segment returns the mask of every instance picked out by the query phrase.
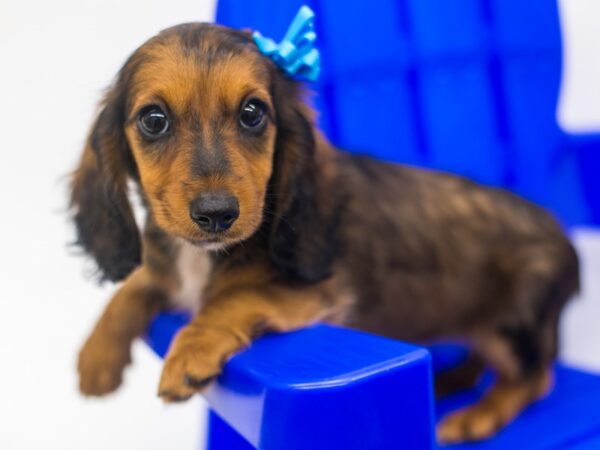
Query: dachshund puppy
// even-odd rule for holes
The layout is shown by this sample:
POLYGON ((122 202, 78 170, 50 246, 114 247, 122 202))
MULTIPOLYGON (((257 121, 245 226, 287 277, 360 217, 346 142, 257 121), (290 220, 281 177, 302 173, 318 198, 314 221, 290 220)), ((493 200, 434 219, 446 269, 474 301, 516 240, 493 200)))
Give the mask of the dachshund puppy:
POLYGON ((314 114, 304 101, 303 85, 287 76, 256 48, 249 33, 209 24, 186 24, 167 29, 141 46, 125 64, 104 101, 72 180, 72 202, 79 243, 96 261, 103 279, 123 282, 79 354, 80 390, 87 395, 103 395, 119 387, 134 338, 141 336, 154 315, 165 309, 187 307, 195 312, 194 320, 177 334, 166 357, 158 393, 167 402, 187 399, 220 373, 224 361, 264 332, 293 330, 323 320, 403 340, 426 343, 445 338, 465 342, 473 351, 467 364, 440 378, 440 391, 473 383, 485 363, 498 374, 495 383, 478 403, 448 417, 438 428, 439 439, 449 442, 484 439, 494 433, 551 388, 551 363, 557 352, 557 330, 561 310, 578 286, 578 257, 555 221, 543 210, 507 192, 479 186, 460 177, 381 162, 336 150, 315 127, 314 114), (142 234, 136 224, 128 198, 128 185, 137 186, 148 216, 142 234))

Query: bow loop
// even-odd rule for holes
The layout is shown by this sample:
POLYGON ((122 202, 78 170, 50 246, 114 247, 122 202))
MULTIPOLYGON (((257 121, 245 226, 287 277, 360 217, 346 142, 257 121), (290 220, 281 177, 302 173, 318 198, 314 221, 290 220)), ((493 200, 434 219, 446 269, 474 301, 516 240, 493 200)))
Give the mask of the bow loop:
POLYGON ((320 72, 320 55, 315 46, 317 36, 314 30, 314 13, 308 6, 302 6, 287 31, 282 41, 278 44, 273 40, 263 36, 258 32, 253 32, 253 39, 259 50, 274 61, 280 68, 290 75, 313 81, 317 79, 320 72))

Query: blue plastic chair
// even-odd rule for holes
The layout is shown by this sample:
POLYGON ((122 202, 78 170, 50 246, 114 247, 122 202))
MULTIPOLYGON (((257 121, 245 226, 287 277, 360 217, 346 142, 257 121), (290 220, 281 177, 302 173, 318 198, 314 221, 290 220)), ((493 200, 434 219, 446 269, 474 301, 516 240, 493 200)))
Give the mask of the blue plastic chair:
MULTIPOLYGON (((600 136, 569 136, 558 127, 555 116, 560 80, 562 57, 558 10, 555 0, 375 0, 371 1, 219 0, 217 22, 238 28, 253 28, 279 40, 301 4, 306 2, 317 14, 316 24, 323 61, 323 74, 314 88, 322 127, 333 142, 345 149, 370 154, 378 158, 461 173, 490 185, 503 186, 552 209, 565 224, 600 224, 600 136)), ((452 346, 423 349, 380 337, 334 327, 319 326, 293 333, 265 337, 227 363, 223 374, 205 395, 211 407, 208 450, 276 450, 435 449, 434 425, 444 414, 477 399, 490 381, 490 375, 475 389, 434 403, 431 386, 432 372, 459 362, 463 352, 452 346)), ((555 389, 549 397, 529 408, 495 438, 482 443, 447 447, 453 449, 501 450, 600 449, 600 377, 557 365, 555 389)), ((147 341, 163 357, 174 333, 188 320, 184 315, 170 314, 159 316, 149 329, 147 341)))

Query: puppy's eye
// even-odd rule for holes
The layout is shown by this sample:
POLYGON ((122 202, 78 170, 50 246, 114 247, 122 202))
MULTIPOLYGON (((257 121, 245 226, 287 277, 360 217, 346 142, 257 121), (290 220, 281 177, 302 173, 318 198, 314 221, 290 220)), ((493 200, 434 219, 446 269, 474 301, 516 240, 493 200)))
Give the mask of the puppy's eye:
POLYGON ((240 123, 244 128, 253 129, 257 129, 262 126, 265 121, 266 111, 266 105, 259 100, 255 99, 251 99, 246 102, 243 106, 240 113, 240 123))
POLYGON ((154 138, 160 137, 169 131, 170 124, 167 116, 159 106, 155 105, 150 105, 143 108, 138 115, 138 127, 143 134, 149 137, 154 138))

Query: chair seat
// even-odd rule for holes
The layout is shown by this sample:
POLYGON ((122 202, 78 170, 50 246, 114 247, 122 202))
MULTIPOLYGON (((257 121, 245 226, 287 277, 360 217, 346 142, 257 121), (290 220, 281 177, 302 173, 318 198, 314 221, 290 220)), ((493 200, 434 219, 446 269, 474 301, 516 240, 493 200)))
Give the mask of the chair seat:
MULTIPOLYGON (((500 450, 513 449, 542 450, 591 448, 600 449, 600 416, 599 412, 600 398, 600 376, 572 368, 558 363, 555 368, 555 385, 551 393, 545 398, 532 405, 512 423, 491 440, 475 444, 450 446, 445 448, 455 450, 500 450)), ((436 415, 439 419, 449 412, 471 403, 480 397, 492 380, 492 375, 486 374, 481 384, 474 389, 441 400, 436 403, 436 415)))

